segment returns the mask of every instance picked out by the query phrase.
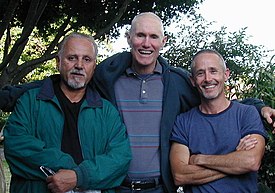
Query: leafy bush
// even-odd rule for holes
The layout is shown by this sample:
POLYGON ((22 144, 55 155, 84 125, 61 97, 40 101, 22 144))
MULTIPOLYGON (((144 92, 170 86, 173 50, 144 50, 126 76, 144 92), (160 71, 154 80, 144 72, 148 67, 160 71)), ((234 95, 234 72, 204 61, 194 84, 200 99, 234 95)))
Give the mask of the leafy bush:
MULTIPOLYGON (((275 61, 272 60, 275 59, 275 54, 271 59, 269 63, 264 67, 259 67, 248 80, 246 84, 249 85, 243 92, 243 97, 249 97, 247 96, 258 98, 264 100, 265 104, 275 109, 275 61)), ((268 142, 266 146, 266 150, 265 155, 262 162, 262 166, 259 172, 259 177, 260 181, 268 186, 273 190, 275 190, 275 164, 274 166, 275 160, 275 141, 274 134, 271 133, 272 127, 266 123, 264 123, 269 133, 269 138, 268 142)))

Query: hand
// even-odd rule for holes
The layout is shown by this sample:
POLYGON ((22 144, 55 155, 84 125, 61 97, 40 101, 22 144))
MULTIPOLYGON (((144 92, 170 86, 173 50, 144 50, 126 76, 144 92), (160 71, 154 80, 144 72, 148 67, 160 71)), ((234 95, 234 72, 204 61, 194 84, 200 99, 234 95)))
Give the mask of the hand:
POLYGON ((71 170, 67 170, 61 169, 55 175, 47 177, 48 188, 54 193, 64 193, 73 189, 77 184, 77 177, 75 171, 71 170))
POLYGON ((251 138, 251 135, 247 135, 241 139, 237 147, 236 148, 237 151, 246 150, 248 150, 253 149, 258 142, 256 138, 251 138))
POLYGON ((275 134, 275 109, 273 109, 270 107, 266 107, 268 106, 264 107, 261 109, 261 113, 262 115, 266 120, 273 128, 273 132, 271 133, 275 134))

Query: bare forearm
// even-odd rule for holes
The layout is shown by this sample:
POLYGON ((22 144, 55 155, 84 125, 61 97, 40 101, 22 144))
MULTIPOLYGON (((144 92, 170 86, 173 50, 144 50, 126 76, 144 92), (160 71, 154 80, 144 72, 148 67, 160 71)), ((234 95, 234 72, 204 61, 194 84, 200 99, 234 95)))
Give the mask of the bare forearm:
POLYGON ((202 184, 206 183, 222 178, 226 176, 227 175, 223 173, 218 171, 199 166, 193 165, 182 165, 181 168, 175 169, 175 172, 173 172, 175 184, 178 185, 197 184, 202 184))
POLYGON ((227 174, 236 174, 234 175, 246 173, 258 169, 258 164, 256 167, 256 164, 254 160, 254 157, 249 155, 245 156, 244 157, 243 152, 238 151, 240 152, 235 152, 230 154, 224 155, 193 155, 191 161, 192 159, 192 164, 194 164, 211 169, 217 170, 223 172, 227 174))
POLYGON ((253 148, 247 151, 245 150, 236 151, 223 155, 204 155, 200 154, 191 156, 189 162, 194 165, 197 165, 211 169, 217 170, 224 173, 229 174, 234 174, 236 175, 258 170, 260 166, 262 157, 263 157, 265 148, 265 141, 263 137, 259 135, 255 134, 251 135, 257 139, 257 145, 253 148))

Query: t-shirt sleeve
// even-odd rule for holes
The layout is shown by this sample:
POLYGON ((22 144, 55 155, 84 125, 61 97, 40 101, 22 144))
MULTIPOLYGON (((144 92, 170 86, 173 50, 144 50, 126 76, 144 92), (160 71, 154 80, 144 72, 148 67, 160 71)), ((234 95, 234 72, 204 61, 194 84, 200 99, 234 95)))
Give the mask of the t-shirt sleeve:
POLYGON ((263 125, 262 121, 258 112, 254 106, 249 105, 246 110, 243 114, 243 118, 242 122, 243 124, 241 134, 242 132, 242 137, 243 137, 249 134, 258 134, 263 136, 263 137, 267 138, 267 133, 263 125))
POLYGON ((171 141, 179 143, 184 145, 188 145, 188 136, 186 127, 184 123, 185 116, 183 114, 179 114, 181 115, 178 115, 174 124, 171 135, 170 140, 171 141))

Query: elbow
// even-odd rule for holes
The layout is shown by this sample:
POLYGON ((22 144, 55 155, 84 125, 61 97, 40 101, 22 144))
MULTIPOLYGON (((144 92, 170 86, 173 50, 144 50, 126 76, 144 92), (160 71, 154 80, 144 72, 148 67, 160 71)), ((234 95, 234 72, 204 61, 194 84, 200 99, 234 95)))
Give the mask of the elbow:
POLYGON ((187 183, 187 182, 185 178, 182 174, 176 173, 173 174, 174 184, 177 186, 186 185, 187 183))
POLYGON ((181 180, 178 175, 174 175, 174 183, 177 187, 178 186, 182 185, 181 180))
POLYGON ((256 161, 252 164, 251 169, 251 171, 257 172, 260 168, 261 164, 261 161, 256 161))
POLYGON ((254 157, 250 157, 248 160, 247 166, 249 166, 248 170, 252 172, 256 172, 260 169, 261 163, 261 159, 258 159, 254 157))

